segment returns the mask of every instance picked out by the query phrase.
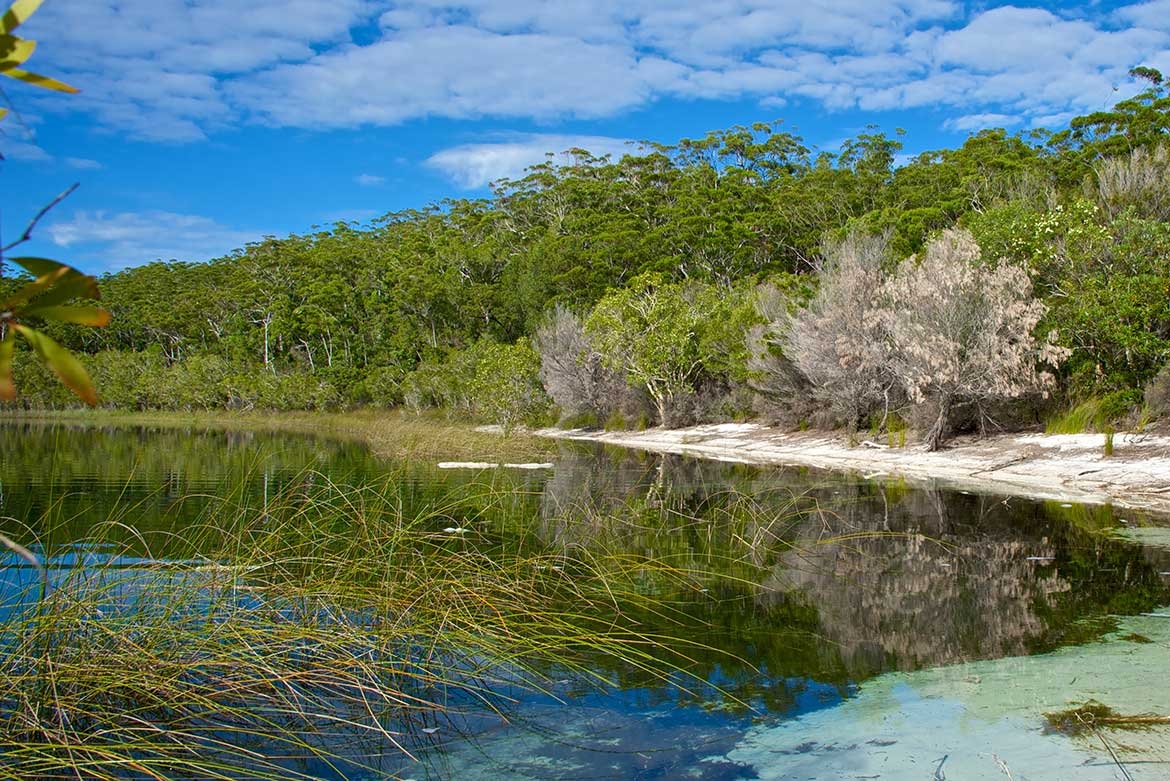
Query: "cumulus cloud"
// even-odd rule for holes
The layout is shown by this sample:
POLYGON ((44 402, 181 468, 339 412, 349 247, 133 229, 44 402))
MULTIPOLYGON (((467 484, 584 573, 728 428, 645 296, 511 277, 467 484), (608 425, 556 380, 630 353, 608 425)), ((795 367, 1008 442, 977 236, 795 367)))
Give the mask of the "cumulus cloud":
POLYGON ((280 65, 248 81, 228 85, 231 96, 266 123, 289 126, 342 127, 395 124, 411 118, 433 115, 462 118, 487 116, 551 118, 565 116, 598 117, 639 105, 648 97, 632 53, 623 48, 546 35, 500 35, 468 27, 458 26, 423 30, 408 36, 394 36, 370 45, 341 47, 305 63, 280 65))
POLYGON ((226 101, 223 87, 235 77, 245 78, 277 63, 312 60, 318 48, 348 41, 350 27, 377 13, 381 4, 372 0, 208 0, 195 4, 182 0, 87 0, 46 4, 21 30, 44 43, 37 51, 38 70, 61 75, 83 92, 69 97, 43 97, 34 92, 30 99, 64 109, 92 112, 104 126, 151 140, 188 141, 205 138, 207 132, 231 125, 239 119, 239 108, 226 101))
POLYGON ((461 145, 438 152, 427 159, 426 164, 442 173, 455 183, 466 188, 479 188, 505 178, 513 179, 522 177, 526 168, 545 161, 550 155, 555 162, 570 163, 570 158, 562 153, 572 149, 582 149, 598 157, 607 155, 616 160, 629 153, 636 151, 636 145, 629 140, 600 136, 583 136, 544 134, 533 134, 509 140, 461 145))
POLYGON ((365 187, 376 187, 385 184, 386 178, 382 176, 362 173, 353 180, 359 185, 365 187))
POLYGON ((55 245, 75 251, 101 265, 103 269, 113 270, 159 260, 201 261, 222 256, 262 237, 261 233, 233 229, 207 217, 162 211, 132 212, 78 211, 68 219, 51 222, 46 229, 49 239, 55 245))
POLYGON ((395 124, 426 117, 556 119, 602 117, 641 108, 663 98, 752 99, 771 105, 803 99, 834 109, 892 110, 928 106, 956 107, 965 117, 1010 113, 1024 121, 1099 108, 1117 83, 1130 85, 1125 73, 1134 64, 1170 62, 1170 0, 1147 0, 1101 12, 1091 3, 1056 14, 1043 8, 960 3, 956 0, 812 0, 797 4, 787 0, 305 0, 77 0, 46 5, 29 26, 31 38, 44 31, 52 43, 37 51, 44 70, 62 74, 85 90, 80 97, 39 99, 59 108, 92 112, 106 128, 154 140, 189 141, 250 121, 278 127, 341 128, 395 124))

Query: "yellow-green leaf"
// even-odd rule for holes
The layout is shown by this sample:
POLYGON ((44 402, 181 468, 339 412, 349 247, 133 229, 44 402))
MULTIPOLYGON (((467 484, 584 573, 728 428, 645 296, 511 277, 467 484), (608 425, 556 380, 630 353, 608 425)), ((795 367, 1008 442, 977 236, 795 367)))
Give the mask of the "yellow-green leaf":
POLYGON ((77 93, 78 89, 55 79, 34 73, 18 68, 0 69, 0 74, 43 88, 72 94, 77 93))
POLYGON ((23 310, 21 314, 35 316, 45 319, 96 327, 104 327, 110 322, 111 316, 110 311, 92 306, 64 306, 60 305, 48 306, 42 306, 38 300, 23 310))
POLYGON ((30 58, 36 47, 36 42, 8 35, 0 35, 0 69, 8 69, 24 63, 30 58))
POLYGON ((12 328, 16 329, 45 363, 72 392, 88 405, 96 405, 98 400, 95 388, 84 366, 70 353, 49 337, 22 324, 13 323, 12 328))
POLYGON ((10 327, 0 343, 0 400, 10 401, 16 398, 16 390, 13 369, 15 340, 13 331, 10 327))
POLYGON ((2 307, 7 310, 13 310, 19 308, 32 299, 43 294, 59 282, 72 270, 67 267, 62 267, 56 271, 40 276, 35 280, 25 285, 3 302, 2 307))
POLYGON ((42 0, 15 0, 0 20, 0 32, 9 33, 29 18, 41 5, 42 0))
POLYGON ((92 277, 78 273, 70 268, 70 272, 63 276, 48 290, 29 302, 30 306, 40 308, 58 305, 76 299, 88 299, 95 300, 100 297, 96 280, 92 277))
POLYGON ((100 299, 100 291, 96 279, 64 264, 49 259, 30 257, 17 257, 10 260, 26 269, 37 277, 35 281, 24 287, 5 304, 10 308, 21 305, 35 299, 35 306, 42 307, 60 304, 75 298, 96 300, 100 299))
POLYGON ((0 108, 0 120, 1 120, 5 117, 6 117, 9 112, 10 111, 6 108, 0 108))
POLYGON ((8 258, 9 261, 22 267, 36 277, 41 277, 62 268, 70 268, 65 264, 54 260, 43 258, 27 256, 8 258))

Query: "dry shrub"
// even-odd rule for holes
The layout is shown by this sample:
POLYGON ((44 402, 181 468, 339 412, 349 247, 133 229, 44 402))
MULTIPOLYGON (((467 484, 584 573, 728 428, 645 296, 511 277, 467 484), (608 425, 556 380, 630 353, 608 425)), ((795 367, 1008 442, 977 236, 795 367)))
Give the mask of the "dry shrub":
MULTIPOLYGON (((1042 392, 1054 382, 1042 365, 1057 366, 1068 352, 1053 345, 1054 334, 1038 339, 1032 333, 1046 309, 1033 295, 1026 271, 1007 263, 984 265, 978 245, 969 232, 949 229, 928 244, 922 256, 910 258, 890 272, 887 237, 853 235, 828 250, 820 290, 808 308, 772 328, 779 334, 783 353, 809 384, 817 401, 856 428, 866 417, 880 415, 879 430, 889 412, 905 399, 919 408, 910 419, 919 419, 929 403, 933 414, 925 439, 928 449, 938 449, 952 422, 952 409, 970 405, 980 417, 989 404, 1042 392)), ((773 367, 780 377, 782 364, 773 367)))
POLYGON ((1144 401, 1151 415, 1161 418, 1170 417, 1170 364, 1166 364, 1144 389, 1144 401))
POLYGON ((1089 197, 1095 197, 1102 208, 1111 217, 1115 217, 1128 208, 1132 208, 1139 216, 1165 222, 1170 216, 1170 151, 1166 146, 1159 146, 1152 149, 1138 148, 1128 155, 1104 159, 1094 169, 1095 176, 1086 182, 1089 197))
POLYGON ((593 347, 584 329, 583 320, 570 310, 559 305, 537 330, 534 341, 541 360, 539 375, 548 395, 560 409, 562 420, 582 420, 603 421, 614 411, 625 413, 641 409, 641 405, 635 394, 618 374, 604 365, 601 354, 593 347))

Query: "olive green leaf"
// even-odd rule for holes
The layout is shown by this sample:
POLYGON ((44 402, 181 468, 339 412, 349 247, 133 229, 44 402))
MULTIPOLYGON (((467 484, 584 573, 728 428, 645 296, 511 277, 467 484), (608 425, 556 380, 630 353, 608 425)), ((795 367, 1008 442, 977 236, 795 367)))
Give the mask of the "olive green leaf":
POLYGON ((22 336, 45 363, 72 392, 88 405, 96 405, 98 400, 95 388, 85 368, 72 354, 49 337, 27 326, 14 322, 11 327, 22 336))
POLYGON ((97 307, 89 306, 70 306, 66 305, 42 306, 37 302, 23 310, 23 315, 31 315, 45 319, 96 327, 104 327, 111 321, 110 311, 97 307))
POLYGON ((22 64, 30 58, 36 47, 36 42, 9 35, 0 35, 0 70, 5 70, 22 64))
POLYGON ((16 257, 9 260, 31 272, 37 278, 14 293, 4 304, 5 309, 12 309, 33 302, 21 312, 30 315, 33 307, 41 309, 60 304, 73 299, 80 298, 95 300, 100 299, 100 293, 96 279, 62 263, 47 259, 31 257, 16 257))
POLYGON ((8 329, 0 343, 0 400, 10 401, 16 398, 16 390, 13 371, 14 351, 15 342, 13 329, 8 329))
POLYGON ((0 68, 0 74, 43 88, 68 93, 78 93, 78 89, 55 79, 16 68, 0 68))

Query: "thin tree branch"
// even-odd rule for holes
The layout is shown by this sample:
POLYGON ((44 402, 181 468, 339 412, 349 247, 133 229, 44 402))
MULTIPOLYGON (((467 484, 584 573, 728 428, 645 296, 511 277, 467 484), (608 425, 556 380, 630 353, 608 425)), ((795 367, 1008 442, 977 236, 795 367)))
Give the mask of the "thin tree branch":
POLYGON ((23 243, 29 241, 32 237, 32 233, 39 221, 53 208, 64 200, 70 195, 79 187, 79 183, 76 182, 57 196, 39 211, 28 224, 20 237, 16 240, 0 248, 0 258, 10 250, 23 243))

